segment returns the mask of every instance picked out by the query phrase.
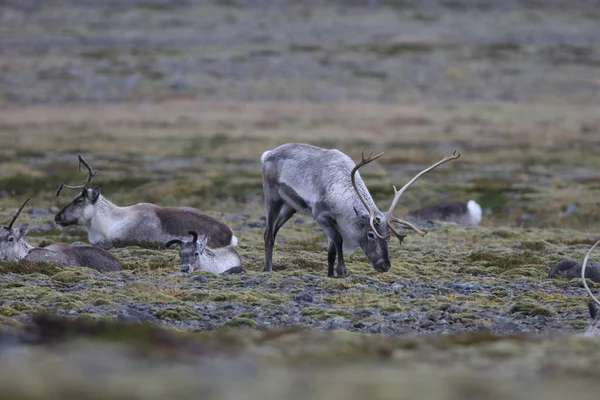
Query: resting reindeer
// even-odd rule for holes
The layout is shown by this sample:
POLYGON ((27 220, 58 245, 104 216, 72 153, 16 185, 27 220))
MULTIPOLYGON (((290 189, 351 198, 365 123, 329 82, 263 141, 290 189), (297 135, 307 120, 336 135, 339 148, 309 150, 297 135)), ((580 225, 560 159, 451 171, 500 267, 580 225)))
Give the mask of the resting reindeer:
POLYGON ((42 248, 29 245, 24 238, 28 231, 29 226, 26 222, 17 228, 13 228, 14 223, 29 199, 27 199, 19 209, 8 226, 3 227, 0 231, 0 261, 15 261, 22 260, 32 262, 48 262, 61 265, 70 266, 79 266, 88 267, 101 272, 114 271, 119 271, 123 269, 121 264, 112 254, 105 250, 97 247, 85 245, 53 244, 42 248))
POLYGON ((167 248, 175 244, 179 244, 179 252, 181 268, 181 272, 192 272, 196 270, 201 270, 224 274, 238 273, 243 272, 242 264, 239 255, 232 245, 216 249, 212 249, 207 246, 207 237, 198 235, 196 231, 187 232, 193 237, 191 241, 184 242, 178 239, 172 240, 166 243, 167 248))
POLYGON ((425 233, 412 224, 396 217, 392 213, 402 193, 422 175, 443 164, 460 156, 456 152, 422 171, 398 191, 394 186, 394 197, 387 214, 379 211, 358 172, 359 168, 379 158, 382 154, 365 159, 363 154, 362 161, 356 165, 347 155, 337 150, 329 150, 305 144, 288 143, 266 152, 261 157, 263 167, 262 172, 266 214, 265 247, 265 271, 272 271, 272 257, 275 237, 280 228, 299 210, 309 209, 313 217, 328 237, 328 276, 333 276, 336 257, 338 261, 336 271, 338 275, 345 275, 346 269, 342 253, 353 251, 356 247, 360 247, 376 271, 383 272, 389 270, 391 263, 389 256, 388 243, 391 231, 402 243, 404 237, 395 230, 391 223, 396 222, 412 229, 418 234, 424 237, 425 233))
POLYGON ((448 221, 455 222, 459 225, 466 226, 478 226, 482 219, 482 210, 480 205, 472 199, 467 202, 451 202, 439 203, 416 210, 412 210, 408 212, 408 217, 415 222, 433 221, 437 220, 442 221, 448 221))
POLYGON ((82 164, 88 169, 88 177, 82 185, 71 186, 63 184, 58 187, 57 196, 63 188, 76 189, 82 189, 81 193, 77 196, 55 216, 55 222, 61 226, 78 225, 85 226, 88 232, 89 243, 110 246, 113 240, 133 241, 152 241, 165 242, 172 239, 180 239, 187 235, 188 230, 194 229, 210 237, 209 245, 213 247, 220 247, 230 245, 237 245, 237 240, 230 227, 216 219, 192 208, 184 207, 163 207, 148 203, 141 203, 126 207, 119 207, 102 196, 98 187, 86 188, 97 172, 79 155, 80 169, 82 164))

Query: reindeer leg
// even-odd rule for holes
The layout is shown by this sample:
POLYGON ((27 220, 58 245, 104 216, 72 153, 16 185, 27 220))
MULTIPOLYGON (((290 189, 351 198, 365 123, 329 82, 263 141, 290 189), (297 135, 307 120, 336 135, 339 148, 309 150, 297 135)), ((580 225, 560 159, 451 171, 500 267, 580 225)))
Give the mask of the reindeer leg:
POLYGON ((328 277, 333 277, 334 275, 334 266, 336 258, 336 249, 335 245, 331 239, 328 239, 328 277))
POLYGON ((265 246, 265 263, 264 272, 272 272, 272 259, 276 230, 275 232, 276 221, 280 211, 284 203, 280 198, 272 201, 266 200, 266 224, 264 236, 265 246))
POLYGON ((333 276, 333 262, 335 259, 335 255, 337 255, 338 265, 337 263, 336 272, 338 276, 342 276, 346 274, 346 268, 343 256, 343 240, 342 236, 337 229, 337 225, 335 219, 334 219, 326 214, 315 217, 315 220, 327 235, 329 240, 328 259, 328 276, 333 276), (332 250, 332 244, 335 251, 332 250))
POLYGON ((291 206, 287 204, 284 204, 281 209, 277 218, 275 224, 273 235, 276 236, 280 228, 297 212, 296 209, 291 206))

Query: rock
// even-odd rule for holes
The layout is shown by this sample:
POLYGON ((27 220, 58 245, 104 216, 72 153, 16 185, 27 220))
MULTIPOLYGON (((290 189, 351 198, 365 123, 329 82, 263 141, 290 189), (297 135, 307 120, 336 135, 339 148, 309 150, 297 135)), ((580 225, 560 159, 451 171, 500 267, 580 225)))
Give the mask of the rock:
POLYGON ((309 293, 305 292, 303 292, 294 297, 294 300, 298 302, 313 302, 314 300, 313 296, 309 293))
POLYGON ((29 215, 37 217, 37 216, 41 216, 50 214, 50 212, 49 210, 37 207, 31 207, 28 211, 28 213, 29 215))
POLYGON ((196 276, 192 279, 194 282, 203 283, 208 283, 209 281, 209 280, 206 276, 202 275, 198 275, 200 276, 196 276))
POLYGON ((294 221, 295 224, 304 224, 306 222, 305 219, 301 218, 296 218, 294 221))
POLYGON ((258 220, 256 221, 250 222, 249 225, 252 228, 264 228, 266 225, 264 220, 258 220))

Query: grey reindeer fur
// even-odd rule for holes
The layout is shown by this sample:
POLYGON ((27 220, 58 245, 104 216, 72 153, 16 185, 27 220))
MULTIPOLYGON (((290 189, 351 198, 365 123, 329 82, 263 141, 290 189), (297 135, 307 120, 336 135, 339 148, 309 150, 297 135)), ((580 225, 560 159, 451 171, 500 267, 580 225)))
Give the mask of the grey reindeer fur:
POLYGON ((11 226, 7 226, 0 228, 0 261, 17 261, 22 260, 28 262, 47 262, 67 266, 79 266, 92 268, 100 272, 119 271, 123 269, 121 264, 112 254, 105 250, 97 247, 86 245, 71 245, 62 243, 50 245, 42 248, 29 245, 24 239, 30 226, 26 223, 21 225, 17 228, 12 228, 12 222, 11 226))
POLYGON ((181 272, 192 272, 196 270, 208 271, 227 275, 233 273, 243 272, 242 263, 239 255, 233 246, 229 246, 213 249, 207 246, 207 236, 199 236, 197 232, 193 231, 187 232, 192 236, 192 240, 188 241, 179 240, 179 239, 172 240, 166 243, 166 247, 170 247, 175 244, 179 244, 179 252, 181 268, 181 272))
POLYGON ((186 236, 189 230, 195 230, 210 237, 209 245, 213 247, 220 247, 230 245, 237 245, 237 240, 230 227, 218 220, 198 210, 187 207, 163 207, 148 203, 141 203, 125 207, 120 207, 112 203, 101 194, 99 187, 87 188, 87 184, 96 173, 80 156, 80 160, 88 169, 88 178, 83 185, 75 186, 60 185, 58 194, 63 187, 83 190, 55 216, 55 222, 61 226, 80 225, 87 228, 89 243, 110 247, 114 240, 131 241, 153 241, 164 242, 174 239, 180 239, 186 236))
MULTIPOLYGON (((397 200, 396 195, 388 213, 383 213, 378 209, 360 175, 356 172, 356 191, 352 185, 351 174, 352 170, 376 159, 370 157, 357 165, 347 155, 336 149, 329 150, 306 144, 288 143, 266 152, 261 155, 263 187, 265 199, 266 223, 265 236, 265 271, 272 271, 272 257, 275 238, 280 228, 299 210, 309 210, 313 218, 328 236, 328 276, 334 276, 334 265, 337 257, 338 262, 335 270, 338 275, 345 275, 346 269, 343 254, 360 247, 369 260, 374 269, 380 272, 388 271, 391 265, 387 239, 390 235, 390 230, 402 241, 402 237, 387 222, 394 221, 407 224, 390 215, 397 200), (364 203, 360 198, 357 189, 364 199, 364 203), (372 210, 372 220, 368 208, 372 210)), ((419 176, 436 166, 432 166, 420 174, 396 193, 400 195, 419 176)), ((459 157, 454 156, 440 162, 436 165, 459 157)), ((411 226, 414 230, 423 235, 416 227, 411 226)))

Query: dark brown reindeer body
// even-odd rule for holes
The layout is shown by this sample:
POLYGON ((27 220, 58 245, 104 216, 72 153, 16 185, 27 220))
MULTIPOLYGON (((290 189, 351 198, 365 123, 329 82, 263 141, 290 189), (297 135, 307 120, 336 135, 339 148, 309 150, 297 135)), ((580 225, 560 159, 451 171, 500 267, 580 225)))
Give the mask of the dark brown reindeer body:
POLYGON ((366 186, 358 173, 358 169, 380 157, 383 153, 373 157, 364 158, 356 165, 347 155, 335 149, 329 150, 305 144, 288 143, 266 152, 261 157, 263 168, 262 173, 266 215, 265 244, 265 271, 272 271, 272 255, 277 232, 299 210, 309 210, 313 217, 328 237, 328 276, 333 276, 335 259, 339 260, 335 271, 341 276, 347 272, 342 254, 360 247, 376 271, 383 272, 388 271, 391 265, 388 248, 388 241, 392 232, 401 242, 404 237, 396 232, 391 223, 395 222, 411 228, 421 236, 425 234, 411 223, 393 216, 393 211, 402 193, 420 177, 427 172, 448 161, 458 158, 460 154, 447 157, 420 172, 400 190, 394 189, 394 198, 388 212, 382 213, 376 206, 366 186))
POLYGON ((29 227, 27 223, 21 225, 17 228, 12 228, 14 222, 29 199, 28 199, 19 210, 9 225, 0 229, 0 261, 17 261, 21 260, 31 262, 47 262, 67 266, 81 266, 91 268, 100 272, 119 271, 123 269, 121 264, 112 254, 105 250, 94 246, 86 245, 53 244, 42 248, 29 245, 25 240, 29 227))
POLYGON ((237 240, 230 227, 218 220, 198 210, 187 207, 163 207, 148 203, 141 203, 124 207, 117 206, 101 195, 99 187, 95 187, 90 189, 86 187, 96 173, 80 156, 80 164, 85 165, 88 170, 88 178, 82 185, 74 186, 60 185, 58 195, 62 187, 82 189, 81 193, 77 196, 55 216, 56 223, 62 226, 77 225, 85 226, 88 232, 88 239, 90 243, 108 246, 115 240, 130 241, 151 241, 166 242, 173 239, 180 239, 188 236, 188 231, 193 230, 210 237, 209 245, 216 248, 229 245, 237 245, 237 240))

